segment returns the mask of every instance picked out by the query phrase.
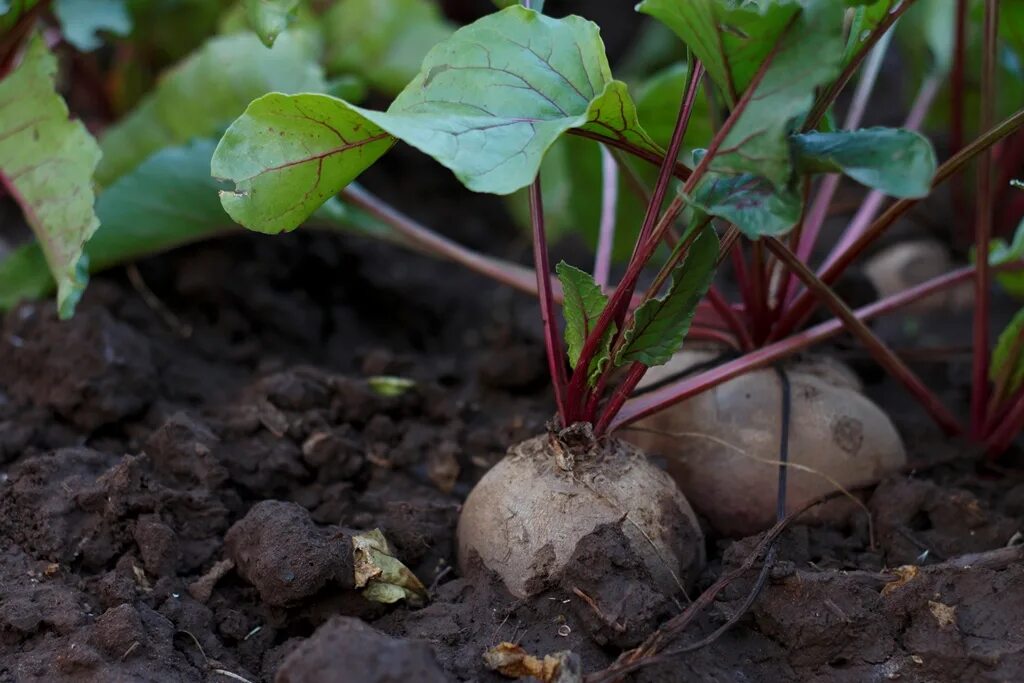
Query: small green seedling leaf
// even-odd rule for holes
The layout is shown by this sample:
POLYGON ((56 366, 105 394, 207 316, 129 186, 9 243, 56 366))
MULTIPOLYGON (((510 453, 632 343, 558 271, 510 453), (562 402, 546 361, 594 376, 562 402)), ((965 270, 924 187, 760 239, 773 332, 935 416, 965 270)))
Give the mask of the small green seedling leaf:
POLYGON ((412 379, 396 376, 381 375, 369 377, 366 382, 374 392, 383 397, 395 397, 403 395, 416 386, 416 382, 412 379))
POLYGON ((673 272, 673 281, 669 290, 663 297, 647 301, 636 310, 633 321, 624 331, 622 345, 615 357, 616 367, 631 362, 639 362, 650 367, 666 363, 681 347, 688 332, 699 302, 707 292, 713 279, 719 248, 719 241, 713 229, 708 227, 695 239, 685 259, 673 272))
MULTIPOLYGON (((886 18, 895 0, 878 0, 873 2, 849 3, 859 5, 854 8, 843 58, 843 63, 848 63, 863 46, 873 30, 886 18)), ((952 31, 946 37, 947 44, 953 43, 948 38, 952 31)), ((945 0, 939 1, 945 3, 945 0)))
POLYGON ((46 261, 58 287, 57 305, 61 318, 71 315, 85 285, 85 272, 82 257, 83 245, 97 229, 99 222, 93 210, 92 176, 100 157, 99 147, 81 122, 69 120, 68 107, 55 90, 56 59, 47 49, 43 39, 37 36, 30 41, 22 61, 14 71, 0 83, 0 169, 5 187, 21 207, 28 222, 40 244, 46 261))
POLYGON ((294 18, 300 0, 245 0, 245 7, 249 24, 266 47, 272 47, 279 34, 283 32, 294 18))
MULTIPOLYGON (((566 322, 565 337, 570 365, 575 369, 586 340, 596 324, 609 299, 589 274, 562 261, 555 267, 564 292, 563 312, 566 322)), ((592 384, 601 373, 609 358, 611 340, 615 331, 613 324, 607 331, 588 371, 588 379, 592 384)))
POLYGON ((102 46, 102 39, 96 34, 102 31, 121 36, 129 35, 132 28, 132 21, 124 0, 57 0, 54 4, 54 12, 61 25, 61 29, 65 39, 80 51, 89 52, 102 46))
POLYGON ((424 57, 432 47, 451 36, 455 28, 443 15, 437 3, 432 0, 345 0, 333 4, 324 16, 322 22, 326 47, 325 63, 331 73, 347 73, 358 74, 377 90, 393 95, 401 91, 418 72, 424 57))
POLYGON ((213 177, 233 182, 235 189, 221 192, 221 204, 233 219, 252 230, 272 234, 292 230, 387 151, 394 143, 392 136, 366 119, 359 109, 337 98, 315 94, 288 95, 270 93, 252 102, 241 117, 231 124, 214 153, 210 169, 213 177))
POLYGON ((918 133, 909 130, 885 128, 871 128, 862 130, 825 133, 814 132, 794 135, 790 138, 798 169, 807 173, 842 173, 866 186, 899 198, 920 198, 929 194, 937 165, 936 156, 930 142, 918 133))
POLYGON ((704 213, 724 219, 732 223, 748 238, 755 240, 763 236, 780 236, 790 231, 801 218, 801 200, 798 194, 788 188, 777 189, 765 179, 750 175, 728 176, 712 173, 701 182, 693 197, 688 199, 689 203, 704 213))
MULTIPOLYGON (((1002 239, 991 240, 989 254, 989 263, 994 266, 999 266, 1018 261, 1024 261, 1024 219, 1018 226, 1012 241, 1008 243, 1002 239)), ((1024 271, 1017 270, 996 273, 996 279, 1005 290, 1014 297, 1024 299, 1024 271)))
POLYGON ((427 54, 418 76, 401 92, 387 112, 361 111, 377 125, 429 155, 453 171, 466 186, 475 191, 509 195, 534 180, 545 152, 560 135, 573 128, 581 128, 599 136, 631 144, 658 155, 661 151, 638 124, 635 107, 623 82, 613 80, 596 24, 577 17, 554 19, 515 5, 462 28, 427 54))
POLYGON ((1024 309, 1020 309, 999 337, 993 353, 990 368, 990 379, 994 382, 1005 381, 1005 395, 1012 395, 1024 385, 1024 309))
POLYGON ((96 176, 99 183, 105 187, 161 148, 180 145, 195 137, 210 137, 216 135, 254 99, 268 92, 321 92, 327 88, 321 67, 316 63, 316 51, 300 36, 289 32, 279 36, 273 49, 268 50, 254 34, 239 34, 213 38, 195 53, 166 73, 153 92, 122 120, 109 129, 101 142, 104 156, 96 176))

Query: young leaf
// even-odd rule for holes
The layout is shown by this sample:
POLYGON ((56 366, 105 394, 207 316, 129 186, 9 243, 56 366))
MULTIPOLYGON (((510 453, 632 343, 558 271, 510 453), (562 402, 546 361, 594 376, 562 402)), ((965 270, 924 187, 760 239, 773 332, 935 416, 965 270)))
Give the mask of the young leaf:
POLYGON ((1024 337, 1024 309, 1020 309, 999 337, 992 356, 990 371, 990 379, 995 382, 1004 377, 1006 378, 1006 393, 1011 395, 1024 385, 1024 348, 1021 348, 1021 342, 1024 337))
POLYGON ((377 125, 429 155, 452 170, 472 191, 508 194, 529 184, 535 177, 543 155, 556 138, 571 128, 582 128, 600 136, 625 142, 660 155, 660 150, 639 125, 634 105, 623 82, 613 80, 596 25, 578 17, 554 19, 515 5, 462 28, 427 54, 418 76, 402 91, 387 112, 361 112, 377 125))
POLYGON ((252 99, 271 91, 290 93, 323 91, 327 88, 322 71, 315 61, 315 50, 298 35, 289 32, 280 36, 273 49, 269 50, 252 34, 229 35, 212 39, 165 75, 153 92, 122 120, 107 130, 101 142, 104 156, 96 175, 100 185, 107 185, 161 148, 182 144, 193 137, 211 137, 242 112, 252 99))
POLYGON ((780 190, 791 178, 791 152, 788 137, 794 120, 806 114, 813 103, 815 89, 831 80, 838 72, 843 50, 843 8, 839 0, 809 0, 778 38, 777 48, 764 76, 756 87, 748 105, 727 135, 710 166, 711 170, 729 173, 750 173, 767 178, 780 190))
MULTIPOLYGON (((570 364, 575 369, 586 340, 607 304, 608 298, 589 274, 562 261, 555 267, 564 292, 563 314, 566 322, 565 337, 570 364)), ((598 351, 595 355, 588 372, 588 379, 592 383, 597 379, 609 359, 609 347, 614 331, 614 325, 606 331, 598 351)))
POLYGON ((393 96, 403 89, 418 72, 423 58, 433 46, 449 37, 456 28, 445 19, 437 4, 431 0, 345 0, 333 4, 322 19, 326 48, 326 66, 331 73, 355 73, 366 79, 372 87, 393 96))
POLYGON ((767 180, 748 174, 737 176, 727 176, 711 173, 701 182, 692 198, 688 198, 688 202, 703 212, 729 221, 750 239, 757 239, 762 236, 777 236, 785 234, 795 226, 801 215, 801 199, 795 192, 788 188, 776 189, 767 180))
POLYGON ((54 12, 61 25, 61 29, 65 39, 79 50, 85 52, 93 51, 101 46, 102 42, 97 32, 104 31, 121 36, 129 35, 132 28, 132 21, 123 0, 55 0, 54 12))
POLYGON ((210 171, 214 177, 234 182, 235 190, 221 192, 221 204, 233 219, 252 230, 273 234, 293 229, 387 151, 395 139, 361 115, 361 110, 331 96, 314 94, 288 95, 270 93, 252 102, 241 117, 231 124, 213 155, 210 171))
POLYGON ((92 174, 100 158, 99 147, 80 121, 70 121, 67 105, 55 91, 56 59, 47 49, 43 39, 37 36, 31 40, 20 64, 0 85, 0 180, 22 209, 26 219, 40 243, 47 263, 58 285, 58 311, 62 317, 70 316, 84 286, 84 274, 80 264, 83 246, 99 225, 93 210, 92 174))
POLYGON ((930 142, 918 133, 907 130, 886 128, 871 128, 861 130, 826 133, 815 132, 792 135, 790 139, 799 171, 815 173, 842 173, 868 187, 882 191, 891 196, 903 198, 928 196, 937 165, 935 153, 930 142))
POLYGON ((272 47, 279 34, 285 30, 292 19, 299 4, 299 0, 245 0, 245 7, 249 24, 267 47, 272 47))
POLYGON ((673 272, 673 281, 669 290, 663 297, 647 301, 636 310, 632 323, 624 330, 623 337, 624 343, 615 356, 616 367, 631 362, 639 362, 649 366, 664 364, 680 349, 688 332, 698 304, 708 290, 712 281, 719 249, 719 241, 713 229, 708 226, 694 241, 685 259, 673 272))
POLYGON ((777 41, 800 10, 800 4, 794 0, 742 4, 720 0, 645 0, 637 6, 638 11, 651 15, 666 25, 682 39, 705 67, 709 76, 725 96, 727 105, 732 107, 750 83, 754 75, 777 41))

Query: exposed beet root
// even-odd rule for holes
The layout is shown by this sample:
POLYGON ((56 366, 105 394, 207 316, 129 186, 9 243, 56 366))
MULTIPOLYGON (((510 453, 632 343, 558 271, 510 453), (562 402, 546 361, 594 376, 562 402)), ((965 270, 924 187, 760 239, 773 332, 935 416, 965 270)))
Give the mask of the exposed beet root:
MULTIPOLYGON (((738 536, 750 535, 771 526, 775 519, 777 466, 781 423, 780 379, 772 368, 748 373, 666 409, 637 424, 638 430, 624 432, 624 437, 646 450, 669 458, 669 471, 694 506, 720 533, 738 536)), ((792 467, 788 473, 787 509, 791 511, 837 488, 833 481, 848 489, 872 484, 905 465, 906 459, 903 444, 889 417, 863 394, 856 376, 839 363, 820 360, 798 362, 786 368, 791 388, 789 463, 815 469, 819 474, 792 467)), ((713 352, 689 350, 677 354, 669 364, 653 369, 644 380, 650 383, 714 359, 713 352)), ((832 506, 817 514, 849 510, 849 506, 832 506)))
POLYGON ((560 575, 582 539, 603 524, 619 524, 632 549, 663 592, 673 594, 694 578, 704 561, 703 538, 691 508, 667 474, 649 462, 640 450, 616 439, 597 443, 587 434, 575 445, 568 440, 579 431, 575 426, 557 435, 542 435, 520 443, 482 478, 467 499, 458 524, 459 562, 465 572, 476 555, 489 570, 498 574, 513 594, 524 598, 546 588, 560 575))

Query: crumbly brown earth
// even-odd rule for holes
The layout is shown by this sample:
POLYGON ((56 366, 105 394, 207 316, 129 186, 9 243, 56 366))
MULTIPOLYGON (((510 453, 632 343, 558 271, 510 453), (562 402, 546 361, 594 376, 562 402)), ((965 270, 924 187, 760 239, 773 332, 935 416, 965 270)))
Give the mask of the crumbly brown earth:
MULTIPOLYGON (((7 315, 0 330, 0 681, 217 681, 227 672, 250 681, 502 681, 483 667, 482 652, 501 641, 517 642, 534 655, 572 649, 588 672, 600 669, 684 606, 659 593, 615 526, 603 526, 579 543, 569 571, 539 597, 517 601, 478 565, 461 575, 454 567, 458 508, 470 488, 510 445, 542 430, 551 404, 543 388, 544 362, 530 301, 451 267, 352 239, 298 233, 278 240, 242 235, 143 263, 143 277, 192 335, 170 326, 116 273, 96 280, 75 320, 59 324, 48 304, 24 305, 7 315), (337 580, 330 535, 335 527, 383 530, 402 560, 432 589, 433 601, 420 610, 371 604, 337 580), (377 395, 365 379, 383 374, 412 377, 418 386, 398 398, 377 395), (287 562, 261 561, 253 554, 287 552, 287 562), (265 522, 234 526, 250 513, 265 522)), ((869 388, 891 412, 920 471, 891 478, 868 494, 876 543, 872 547, 863 515, 843 527, 794 526, 781 539, 779 562, 754 609, 718 642, 635 674, 637 681, 1024 681, 1024 562, 1001 551, 1024 526, 1024 483, 1013 474, 985 472, 965 458, 969 451, 936 435, 891 387, 868 375, 869 388), (965 565, 951 560, 967 553, 990 553, 965 565)), ((757 539, 727 539, 708 534, 709 564, 695 587, 701 590, 745 557, 757 539)), ((743 601, 753 575, 727 589, 719 602, 682 637, 687 643, 709 633, 743 601)), ((456 202, 470 242, 484 232, 492 205, 456 202)), ((948 397, 962 401, 963 376, 939 374, 948 397)))

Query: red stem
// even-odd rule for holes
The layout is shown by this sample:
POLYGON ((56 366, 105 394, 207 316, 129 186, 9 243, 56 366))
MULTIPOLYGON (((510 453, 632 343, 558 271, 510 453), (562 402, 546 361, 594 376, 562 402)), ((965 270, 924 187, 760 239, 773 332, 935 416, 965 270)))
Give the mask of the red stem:
MULTIPOLYGON (((833 319, 804 330, 785 339, 773 343, 700 374, 684 379, 628 401, 610 426, 611 431, 648 416, 667 407, 743 374, 768 366, 800 351, 841 333, 846 328, 842 320, 833 319)), ((854 314, 858 319, 865 322, 898 309, 935 293, 969 279, 975 271, 974 266, 968 266, 938 277, 856 310, 854 314)))
POLYGON ((816 101, 814 106, 805 121, 802 130, 806 132, 816 128, 832 104, 857 70, 864 59, 870 52, 878 41, 883 37, 897 20, 914 4, 915 0, 905 0, 889 12, 872 31, 857 54, 846 64, 839 76, 816 101))
MULTIPOLYGON (((855 241, 826 268, 819 272, 818 277, 827 284, 832 285, 845 270, 857 258, 898 219, 918 203, 921 199, 902 199, 893 204, 855 241)), ((986 132, 939 167, 932 182, 933 190, 957 172, 975 156, 1024 125, 1024 109, 1016 112, 1000 123, 986 132)), ((777 326, 776 338, 782 338, 805 323, 815 309, 816 299, 809 291, 803 291, 793 302, 777 326)))
MULTIPOLYGON (((674 162, 677 158, 686 132, 696 96, 700 79, 703 74, 703 66, 699 61, 694 63, 689 74, 687 86, 684 92, 679 113, 670 141, 666 159, 674 162)), ((663 164, 660 170, 654 189, 651 200, 648 204, 644 219, 634 252, 634 258, 636 253, 649 237, 655 226, 671 177, 671 165, 663 164)))
MULTIPOLYGON (((977 183, 977 214, 975 228, 975 252, 977 256, 977 267, 974 280, 975 290, 973 325, 973 348, 971 410, 971 429, 974 437, 980 440, 984 427, 986 406, 988 398, 990 279, 988 254, 991 237, 993 216, 992 157, 991 149, 987 149, 982 153, 979 163, 977 183)), ((985 0, 984 26, 985 48, 983 57, 980 125, 983 130, 991 127, 995 118, 995 76, 998 33, 998 0, 985 0)))
POLYGON ((813 294, 823 301, 844 324, 850 333, 857 337, 874 357, 876 361, 908 389, 946 433, 950 435, 960 433, 962 428, 956 419, 941 402, 936 395, 927 388, 906 364, 847 307, 844 302, 781 242, 775 238, 769 237, 763 240, 768 248, 795 274, 813 294))
POLYGON ((599 145, 601 159, 602 177, 602 201, 599 225, 599 235, 594 268, 594 280, 603 289, 607 287, 615 238, 616 221, 619 179, 617 162, 610 151, 603 145, 599 145))
POLYGON ((986 450, 990 458, 994 459, 1007 450, 1014 440, 1024 429, 1024 389, 1018 393, 1004 419, 1002 419, 999 426, 986 441, 986 450))
MULTIPOLYGON (((967 0, 956 0, 953 56, 950 77, 950 116, 949 147, 951 153, 956 153, 963 147, 965 136, 965 85, 967 0)), ((953 180, 951 191, 953 203, 953 212, 959 226, 960 219, 966 217, 967 198, 963 179, 959 177, 953 180)), ((954 234, 962 238, 962 229, 954 228, 954 234)), ((963 224, 967 224, 967 220, 963 219, 963 224)))
POLYGON ((708 299, 721 318, 736 336, 740 343, 742 350, 747 351, 754 349, 755 345, 746 326, 734 309, 716 287, 712 285, 708 292, 708 299))
POLYGON ((635 361, 630 367, 627 376, 612 395, 596 424, 594 429, 595 435, 599 436, 604 434, 613 418, 617 415, 626 401, 635 389, 645 374, 647 366, 635 361))
MULTIPOLYGON (((886 196, 881 191, 873 190, 868 194, 838 242, 832 249, 821 270, 828 267, 868 229, 885 200, 886 196)), ((926 79, 919 90, 910 112, 905 120, 904 127, 910 130, 917 130, 921 124, 942 83, 942 79, 936 74, 926 79)))
POLYGON ((551 290, 550 269, 545 231, 540 176, 530 186, 529 195, 530 211, 533 228, 534 258, 538 292, 544 331, 546 353, 558 411, 563 423, 568 425, 565 398, 566 377, 563 348, 554 311, 554 304, 551 290))

